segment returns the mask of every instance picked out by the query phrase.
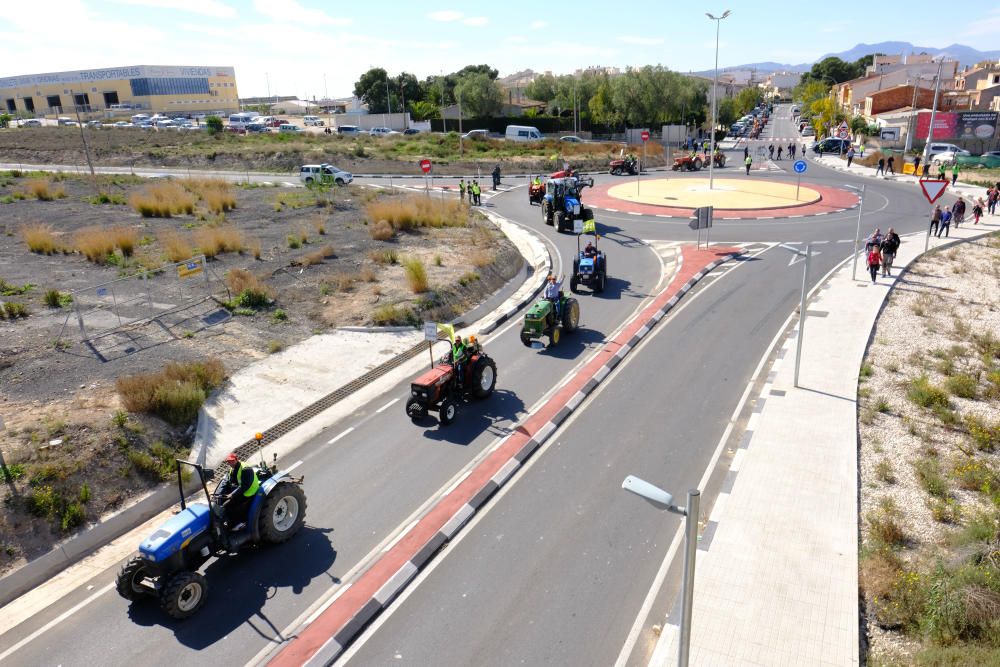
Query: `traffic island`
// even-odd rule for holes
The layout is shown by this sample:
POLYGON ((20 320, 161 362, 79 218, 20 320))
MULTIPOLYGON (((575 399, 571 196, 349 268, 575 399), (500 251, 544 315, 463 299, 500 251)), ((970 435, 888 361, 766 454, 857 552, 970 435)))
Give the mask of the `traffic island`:
POLYGON ((715 208, 716 219, 748 219, 798 216, 802 217, 837 212, 857 206, 859 200, 856 194, 835 188, 812 184, 750 178, 715 178, 710 189, 708 178, 673 177, 624 181, 596 186, 587 195, 587 204, 594 209, 670 218, 690 218, 697 207, 710 206, 715 208))

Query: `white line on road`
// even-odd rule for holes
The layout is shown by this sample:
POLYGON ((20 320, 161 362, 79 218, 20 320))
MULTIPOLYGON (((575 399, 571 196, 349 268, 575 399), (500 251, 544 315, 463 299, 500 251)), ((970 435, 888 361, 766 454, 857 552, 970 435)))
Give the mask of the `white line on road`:
POLYGON ((37 630, 18 642, 2 653, 0 653, 0 662, 1 662, 27 644, 68 618, 100 596, 110 591, 116 584, 111 583, 98 590, 93 594, 37 630))
POLYGON ((287 468, 284 469, 285 472, 290 472, 298 467, 303 464, 303 460, 299 460, 287 468))
POLYGON ((346 429, 342 432, 330 440, 329 440, 327 444, 332 444, 346 436, 350 433, 356 429, 353 426, 346 429))
POLYGON ((399 401, 399 397, 393 399, 386 404, 380 408, 376 410, 376 413, 380 413, 386 410, 393 405, 399 401))

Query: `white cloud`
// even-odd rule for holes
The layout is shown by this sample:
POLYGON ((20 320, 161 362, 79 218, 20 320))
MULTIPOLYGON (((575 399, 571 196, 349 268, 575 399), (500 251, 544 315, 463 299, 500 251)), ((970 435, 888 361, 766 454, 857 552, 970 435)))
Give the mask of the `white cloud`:
POLYGON ((458 20, 462 18, 463 14, 460 12, 452 10, 439 10, 431 13, 427 15, 431 20, 443 22, 450 22, 458 20))
POLYGON ((230 18, 236 16, 236 9, 216 0, 114 0, 119 4, 176 10, 199 14, 217 18, 230 18))
POLYGON ((351 18, 336 18, 329 15, 322 10, 303 7, 297 0, 283 0, 279 2, 272 0, 254 0, 253 4, 256 11, 274 21, 284 23, 299 23, 309 25, 332 25, 343 26, 351 24, 351 18))
POLYGON ((489 19, 484 16, 477 16, 463 19, 462 21, 465 25, 474 26, 483 26, 489 23, 489 19))
POLYGON ((648 46, 653 45, 659 45, 664 43, 663 38, 652 38, 630 35, 618 36, 619 41, 627 44, 648 46))
POLYGON ((965 34, 973 36, 981 36, 986 35, 995 36, 1000 29, 1000 10, 992 10, 988 16, 976 18, 966 29, 965 34))
POLYGON ((542 29, 548 26, 548 22, 541 20, 536 20, 531 23, 529 27, 533 30, 537 30, 542 29))

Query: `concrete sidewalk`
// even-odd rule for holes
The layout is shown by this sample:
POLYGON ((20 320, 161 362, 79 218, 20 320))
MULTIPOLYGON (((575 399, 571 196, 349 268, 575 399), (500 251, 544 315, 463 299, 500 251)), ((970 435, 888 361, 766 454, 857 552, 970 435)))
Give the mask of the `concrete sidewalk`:
MULTIPOLYGON (((925 234, 904 236, 892 278, 881 278, 872 285, 860 258, 857 280, 852 279, 851 260, 846 261, 815 289, 808 306, 798 389, 793 385, 798 325, 780 342, 776 359, 759 396, 720 495, 707 522, 698 548, 691 642, 691 664, 699 666, 778 665, 843 666, 859 663, 857 456, 857 386, 859 369, 879 312, 900 271, 923 253, 925 234)), ((676 664, 679 615, 676 606, 666 623, 649 664, 658 666, 676 664)), ((931 249, 998 230, 1000 219, 987 217, 984 222, 951 230, 951 239, 931 239, 931 249)))
MULTIPOLYGON (((821 157, 814 153, 810 153, 809 157, 812 161, 832 169, 848 172, 856 176, 902 183, 908 183, 919 189, 919 179, 915 176, 902 174, 902 160, 896 165, 899 169, 896 174, 886 176, 876 175, 877 167, 866 167, 854 162, 851 167, 847 167, 846 159, 842 159, 837 155, 825 155, 821 157)), ((977 198, 982 197, 985 202, 987 188, 969 184, 959 181, 953 188, 950 184, 944 194, 950 194, 968 199, 973 197, 977 198)), ((971 221, 971 205, 966 213, 966 217, 971 221)), ((950 181, 950 170, 947 170, 947 177, 950 181)), ((937 178, 933 174, 927 178, 937 178)), ((936 173, 936 168, 931 170, 936 173)))

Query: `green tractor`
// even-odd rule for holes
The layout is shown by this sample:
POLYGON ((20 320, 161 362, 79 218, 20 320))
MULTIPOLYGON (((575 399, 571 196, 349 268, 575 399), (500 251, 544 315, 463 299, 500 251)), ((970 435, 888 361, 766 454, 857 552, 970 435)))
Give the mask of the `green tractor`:
POLYGON ((579 303, 574 297, 566 298, 560 290, 559 299, 558 315, 555 301, 543 299, 535 303, 525 315, 520 337, 522 343, 528 347, 534 346, 536 340, 548 335, 550 347, 558 344, 562 331, 570 333, 577 329, 579 321, 579 303))

